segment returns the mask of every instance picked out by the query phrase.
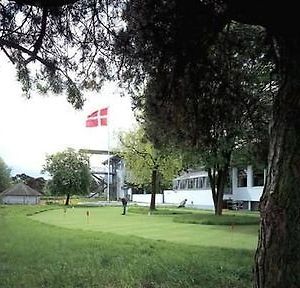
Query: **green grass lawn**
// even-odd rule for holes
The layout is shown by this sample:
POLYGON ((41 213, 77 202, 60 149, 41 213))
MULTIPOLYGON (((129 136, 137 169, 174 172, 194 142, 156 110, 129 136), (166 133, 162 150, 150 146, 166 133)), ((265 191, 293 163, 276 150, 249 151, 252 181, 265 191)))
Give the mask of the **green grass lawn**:
POLYGON ((229 226, 190 224, 174 222, 172 215, 152 215, 129 213, 125 216, 120 215, 122 207, 89 208, 81 208, 67 209, 66 214, 62 208, 36 213, 50 207, 44 206, 37 207, 23 206, 0 206, 0 287, 137 287, 149 288, 154 287, 212 287, 216 288, 251 287, 251 270, 257 235, 257 225, 229 226), (86 213, 88 209, 90 215, 88 220, 86 213))
POLYGON ((230 226, 186 224, 175 222, 172 215, 149 215, 133 213, 129 213, 125 216, 121 215, 122 207, 101 207, 99 208, 70 208, 65 211, 63 208, 35 214, 31 218, 45 223, 71 229, 75 229, 108 232, 120 235, 131 235, 156 240, 162 240, 191 245, 196 245, 237 249, 249 249, 253 250, 256 246, 257 240, 257 225, 238 225, 230 226), (87 217, 87 210, 89 214, 87 217))

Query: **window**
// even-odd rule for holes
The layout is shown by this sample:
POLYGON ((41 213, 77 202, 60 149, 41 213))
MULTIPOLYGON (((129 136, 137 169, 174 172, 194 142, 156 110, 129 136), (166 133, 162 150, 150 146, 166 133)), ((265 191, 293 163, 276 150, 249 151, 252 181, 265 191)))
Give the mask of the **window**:
POLYGON ((208 177, 197 177, 199 178, 195 178, 195 186, 193 186, 197 188, 195 189, 205 189, 210 188, 209 180, 208 177))
POLYGON ((179 188, 182 189, 186 189, 186 180, 181 180, 180 183, 179 188))
POLYGON ((179 188, 180 180, 177 180, 173 181, 173 189, 176 190, 179 188))
POLYGON ((196 178, 185 179, 179 180, 175 180, 173 185, 174 189, 179 189, 183 190, 188 189, 209 189, 210 187, 210 185, 208 177, 198 177, 196 178))
POLYGON ((188 189, 193 189, 194 187, 194 181, 193 180, 195 179, 188 179, 188 189))
POLYGON ((199 178, 195 178, 195 188, 198 189, 199 189, 199 178))
POLYGON ((205 188, 205 177, 200 177, 200 188, 203 189, 205 188))
POLYGON ((206 189, 210 189, 211 188, 210 181, 208 177, 205 177, 205 187, 206 189))
POLYGON ((263 169, 254 169, 253 172, 253 186, 264 186, 264 173, 263 169))
POLYGON ((237 172, 237 187, 247 187, 247 170, 243 168, 239 168, 237 172))
POLYGON ((196 189, 200 189, 201 187, 201 178, 199 177, 197 178, 196 179, 196 189))

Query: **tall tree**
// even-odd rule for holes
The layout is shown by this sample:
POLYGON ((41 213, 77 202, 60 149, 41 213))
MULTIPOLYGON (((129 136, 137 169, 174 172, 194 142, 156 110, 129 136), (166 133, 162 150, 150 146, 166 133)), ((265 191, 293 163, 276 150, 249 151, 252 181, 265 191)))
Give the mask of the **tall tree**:
POLYGON ((121 143, 120 148, 121 154, 125 161, 127 170, 129 170, 127 175, 129 181, 137 185, 150 186, 151 192, 150 210, 155 210, 155 201, 156 195, 164 184, 170 183, 173 178, 181 170, 182 164, 181 157, 176 152, 169 149, 156 149, 150 141, 146 137, 142 128, 137 129, 139 130, 125 133, 119 138, 121 143))
MULTIPOLYGON (((126 76, 133 77, 137 84, 142 83, 148 89, 147 100, 155 98, 157 104, 152 112, 153 116, 169 120, 163 128, 167 134, 171 127, 177 128, 185 114, 187 120, 197 117, 209 117, 211 104, 207 99, 211 88, 214 87, 214 72, 216 76, 221 71, 215 70, 211 58, 214 48, 219 42, 219 36, 226 26, 233 21, 264 26, 267 37, 263 45, 271 44, 269 53, 265 53, 261 56, 273 55, 279 77, 279 91, 273 95, 273 101, 267 181, 261 200, 261 226, 255 266, 255 287, 297 287, 300 275, 299 231, 300 213, 298 207, 300 203, 300 195, 297 191, 300 183, 299 170, 299 150, 300 132, 299 115, 300 110, 299 91, 299 53, 296 52, 299 47, 299 31, 295 15, 291 16, 293 7, 280 3, 272 4, 268 0, 262 4, 256 1, 190 1, 188 6, 182 1, 139 1, 131 0, 123 16, 128 25, 120 34, 124 42, 119 43, 121 55, 130 55, 126 64, 126 76), (199 102, 208 103, 207 110, 202 110, 202 116, 195 108, 199 102), (287 22, 278 22, 284 15, 288 18, 287 22), (190 110, 186 108, 186 103, 193 103, 190 110), (164 118, 167 110, 169 116, 164 118)), ((228 99, 228 93, 220 93, 218 101, 221 105, 217 113, 235 112, 235 108, 240 108, 240 102, 244 97, 228 99)), ((197 145, 200 130, 190 121, 186 121, 187 125, 184 131, 179 131, 178 136, 190 140, 190 145, 197 145)), ((254 47, 259 39, 254 38, 249 46, 254 47)), ((244 81, 243 74, 241 78, 231 79, 238 82, 244 81)), ((154 108, 150 104, 147 109, 154 108)), ((230 87, 226 85, 224 91, 230 87)))
MULTIPOLYGON (((174 90, 167 91, 173 76, 164 70, 173 70, 173 62, 164 62, 164 69, 153 73, 149 71, 149 78, 144 95, 132 95, 138 106, 143 108, 145 117, 146 130, 152 141, 157 145, 169 143, 178 146, 182 149, 190 147, 201 156, 202 161, 208 172, 210 180, 216 215, 222 215, 224 189, 228 178, 231 155, 236 146, 241 146, 247 141, 261 141, 265 136, 265 131, 268 124, 270 110, 272 99, 270 89, 266 89, 270 82, 268 75, 273 64, 262 56, 267 52, 262 44, 264 33, 263 29, 234 23, 229 23, 219 34, 218 41, 210 47, 206 65, 211 68, 206 70, 205 75, 199 74, 197 65, 189 65, 185 71, 179 72, 180 81, 174 90), (255 39, 257 44, 252 45, 255 39)), ((148 49, 146 45, 138 49, 131 49, 128 62, 138 64, 142 60, 140 54, 144 55, 148 49)), ((121 34, 128 33, 127 37, 135 45, 136 38, 144 30, 128 31, 121 34)), ((157 41, 157 34, 153 33, 153 41, 157 41)), ((204 65, 200 57, 200 67, 204 65)))
POLYGON ((11 183, 11 179, 10 176, 11 170, 2 159, 1 157, 0 160, 0 192, 4 191, 5 189, 9 187, 11 183))
POLYGON ((89 189, 91 181, 91 177, 88 157, 84 154, 76 151, 72 149, 67 149, 67 150, 50 155, 47 156, 45 166, 44 164, 42 173, 48 172, 52 178, 49 183, 48 187, 53 195, 67 195, 65 205, 69 205, 70 196, 74 194, 81 195, 86 195, 89 193, 89 189))

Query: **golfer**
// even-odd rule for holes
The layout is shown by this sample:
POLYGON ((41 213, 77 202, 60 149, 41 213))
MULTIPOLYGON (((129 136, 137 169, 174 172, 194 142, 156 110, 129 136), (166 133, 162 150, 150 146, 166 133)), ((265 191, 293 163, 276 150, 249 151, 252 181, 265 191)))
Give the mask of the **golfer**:
POLYGON ((123 207, 123 211, 122 215, 125 215, 126 213, 127 203, 127 199, 124 197, 121 199, 123 207))

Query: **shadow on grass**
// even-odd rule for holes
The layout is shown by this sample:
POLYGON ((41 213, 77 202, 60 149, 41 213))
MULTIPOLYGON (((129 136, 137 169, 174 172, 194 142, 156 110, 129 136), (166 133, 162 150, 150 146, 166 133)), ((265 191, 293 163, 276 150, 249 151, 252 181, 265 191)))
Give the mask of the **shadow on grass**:
POLYGON ((207 225, 225 225, 229 226, 246 225, 258 225, 259 223, 259 218, 242 214, 227 215, 217 216, 213 214, 204 213, 202 214, 180 215, 181 216, 174 217, 174 221, 178 223, 200 224, 207 225))
MULTIPOLYGON (((171 209, 165 208, 160 208, 151 211, 151 215, 161 215, 161 216, 165 215, 170 216, 168 215, 173 215, 192 214, 193 212, 194 211, 182 210, 171 209)), ((128 210, 128 212, 138 214, 148 214, 149 212, 149 208, 147 207, 130 207, 128 210)))
MULTIPOLYGON (((229 212, 225 213, 221 216, 217 216, 210 212, 199 211, 188 209, 181 210, 177 209, 160 208, 153 211, 151 211, 151 215, 155 215, 164 216, 162 215, 170 216, 175 215, 173 221, 177 223, 195 224, 210 225, 221 225, 234 226, 241 225, 259 225, 259 219, 258 214, 248 214, 241 212, 235 212, 237 213, 229 212)), ((149 208, 143 207, 131 207, 128 211, 132 213, 139 214, 149 214, 149 208)))

